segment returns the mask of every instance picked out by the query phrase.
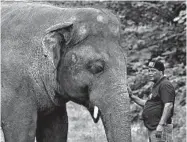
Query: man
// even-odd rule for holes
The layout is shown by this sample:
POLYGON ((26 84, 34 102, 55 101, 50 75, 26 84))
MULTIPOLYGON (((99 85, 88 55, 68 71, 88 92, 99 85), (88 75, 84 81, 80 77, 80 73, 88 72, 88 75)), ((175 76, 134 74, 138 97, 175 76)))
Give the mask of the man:
POLYGON ((151 81, 155 82, 152 88, 152 92, 150 96, 149 94, 148 100, 143 100, 133 94, 129 86, 128 88, 129 96, 134 102, 143 107, 143 111, 142 116, 144 123, 148 130, 149 141, 152 142, 172 142, 172 123, 171 119, 173 115, 175 96, 175 91, 173 86, 169 81, 164 75, 164 69, 165 71, 164 65, 162 62, 158 61, 154 62, 150 62, 149 65, 149 75, 150 81, 151 81))

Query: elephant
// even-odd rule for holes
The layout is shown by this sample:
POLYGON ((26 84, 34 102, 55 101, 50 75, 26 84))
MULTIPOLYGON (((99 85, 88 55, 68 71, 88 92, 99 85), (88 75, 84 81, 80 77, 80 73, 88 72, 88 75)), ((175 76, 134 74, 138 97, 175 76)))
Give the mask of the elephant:
POLYGON ((2 2, 1 17, 1 53, 2 57, 1 64, 1 76, 2 110, 1 114, 2 118, 1 124, 6 142, 34 142, 35 138, 39 142, 66 142, 68 135, 68 117, 66 108, 67 102, 71 101, 86 107, 90 113, 96 124, 101 117, 108 142, 131 142, 130 115, 130 102, 127 91, 126 58, 126 54, 121 44, 120 37, 121 30, 119 18, 108 10, 95 8, 63 8, 41 3, 10 3, 2 2))

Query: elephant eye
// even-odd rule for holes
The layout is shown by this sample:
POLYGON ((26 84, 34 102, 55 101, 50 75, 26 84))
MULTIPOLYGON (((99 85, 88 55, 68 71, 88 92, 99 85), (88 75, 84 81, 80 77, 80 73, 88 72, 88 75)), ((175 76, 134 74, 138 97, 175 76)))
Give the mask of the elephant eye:
POLYGON ((89 63, 87 66, 87 69, 93 74, 97 74, 103 72, 104 68, 104 62, 98 61, 97 61, 93 63, 89 63))

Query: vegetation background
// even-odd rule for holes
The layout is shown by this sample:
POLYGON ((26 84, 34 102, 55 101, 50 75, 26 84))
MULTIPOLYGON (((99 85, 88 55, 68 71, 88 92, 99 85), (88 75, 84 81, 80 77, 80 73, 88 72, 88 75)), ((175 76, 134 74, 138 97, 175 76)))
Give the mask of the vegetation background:
MULTIPOLYGON (((47 3, 61 7, 87 7, 106 8, 110 10, 120 18, 122 30, 121 35, 122 44, 127 55, 128 59, 127 74, 128 72, 128 81, 135 95, 139 96, 141 98, 146 99, 149 94, 150 94, 152 83, 148 82, 146 66, 149 61, 160 59, 165 65, 166 69, 165 74, 173 84, 176 90, 176 97, 173 121, 174 127, 174 142, 186 142, 186 5, 185 1, 138 1, 140 2, 132 1, 133 2, 127 1, 48 1, 47 3)), ((69 101, 68 105, 69 127, 68 142, 107 142, 106 138, 101 120, 100 120, 98 124, 94 124, 89 114, 85 108, 69 101)), ((141 117, 142 109, 132 102, 131 107, 132 121, 131 119, 132 131, 132 142, 147 142, 147 137, 146 130, 142 122, 141 117)))

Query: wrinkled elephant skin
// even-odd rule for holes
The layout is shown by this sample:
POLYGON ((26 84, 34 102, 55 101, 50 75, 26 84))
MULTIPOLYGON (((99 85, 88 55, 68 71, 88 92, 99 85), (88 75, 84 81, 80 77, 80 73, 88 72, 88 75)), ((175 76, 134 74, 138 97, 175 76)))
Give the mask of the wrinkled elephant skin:
POLYGON ((88 108, 95 122, 97 122, 100 115, 103 122, 108 142, 131 142, 130 136, 129 101, 126 85, 126 59, 120 44, 120 23, 116 16, 106 10, 102 10, 91 8, 62 8, 41 4, 30 4, 22 3, 10 4, 2 3, 1 32, 2 30, 1 38, 2 44, 1 48, 2 56, 1 74, 2 94, 2 126, 6 142, 34 142, 35 136, 38 142, 63 142, 67 141, 68 122, 68 118, 66 110, 66 102, 73 101, 88 108), (96 115, 94 108, 98 108, 96 115))

